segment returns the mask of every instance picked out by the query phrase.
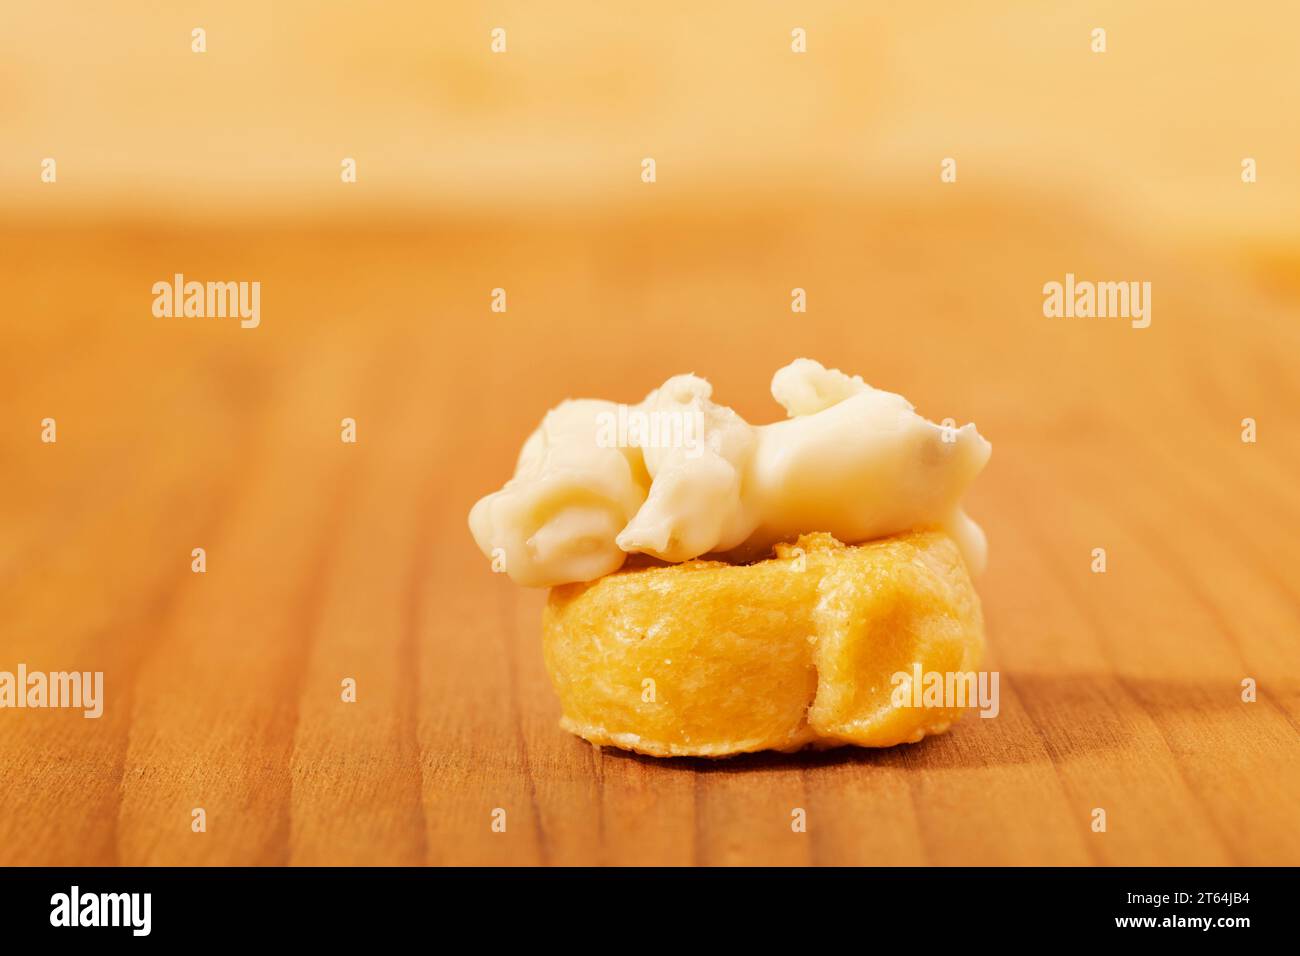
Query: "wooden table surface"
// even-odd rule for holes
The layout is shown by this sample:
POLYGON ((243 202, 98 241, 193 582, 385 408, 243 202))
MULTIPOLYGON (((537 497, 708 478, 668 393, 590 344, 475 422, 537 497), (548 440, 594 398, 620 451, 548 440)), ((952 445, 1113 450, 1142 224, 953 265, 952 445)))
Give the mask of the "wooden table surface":
POLYGON ((0 669, 104 671, 104 717, 54 710, 0 710, 0 864, 1300 864, 1300 494, 1297 258, 1243 255, 1113 225, 1080 206, 968 192, 944 201, 895 195, 768 208, 737 201, 628 202, 595 215, 547 211, 190 225, 183 219, 9 221, 0 238, 5 293, 0 550, 0 669), (507 477, 520 442, 546 409, 571 394, 636 401, 670 374, 695 370, 752 421, 776 417, 766 385, 777 366, 805 354, 909 396, 927 416, 977 422, 995 450, 968 503, 989 534, 992 563, 979 582, 1002 700, 997 719, 967 718, 943 737, 889 750, 662 761, 595 749, 560 730, 538 643, 543 596, 491 573, 465 529, 468 506, 507 477), (194 278, 258 279, 263 285, 261 328, 243 331, 228 319, 153 319, 149 287, 179 270, 194 278), (1139 331, 1122 321, 1043 318, 1041 285, 1066 274, 1153 282, 1153 325, 1139 331), (792 287, 808 289, 808 313, 790 313, 792 287), (493 287, 508 289, 508 313, 488 310, 493 287), (357 444, 340 442, 341 418, 358 420, 357 444), (39 441, 44 417, 57 419, 57 444, 39 441), (190 572, 194 547, 207 549, 207 573, 190 572), (1258 442, 1240 440, 1244 417, 1258 421, 1258 442), (791 832, 792 809, 806 809, 807 833, 791 832), (1089 569, 1097 547, 1107 549, 1107 573, 1089 569), (340 700, 344 678, 357 681, 357 702, 340 700), (206 810, 207 832, 191 832, 193 809, 206 810), (1242 701, 1242 679, 1257 681, 1258 701, 1242 701), (1107 832, 1092 832, 1093 808, 1106 810, 1107 832), (506 810, 506 832, 492 832, 493 809, 506 810))

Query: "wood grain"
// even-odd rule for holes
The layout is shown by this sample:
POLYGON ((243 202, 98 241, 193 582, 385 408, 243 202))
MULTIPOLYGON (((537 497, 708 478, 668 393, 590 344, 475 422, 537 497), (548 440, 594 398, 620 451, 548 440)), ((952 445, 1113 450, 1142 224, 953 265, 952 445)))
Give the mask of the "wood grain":
POLYGON ((270 221, 251 229, 161 221, 10 222, 0 238, 9 313, 4 332, 0 570, 0 668, 104 670, 107 701, 100 721, 63 711, 0 710, 0 864, 1300 864, 1300 584, 1297 282, 1292 253, 1247 260, 1169 237, 1105 227, 1075 206, 966 194, 950 203, 895 196, 785 208, 683 198, 656 208, 634 202, 588 218, 548 213, 270 221), (538 645, 542 596, 490 573, 464 527, 469 504, 506 478, 520 442, 544 410, 570 394, 636 400, 672 373, 695 370, 752 421, 775 417, 765 388, 774 368, 806 354, 908 395, 929 417, 977 421, 995 452, 969 503, 991 538, 991 567, 979 581, 1003 711, 911 748, 666 762, 595 749, 561 731, 538 645), (193 277, 262 280, 263 326, 150 317, 150 284, 181 269, 193 277), (1153 326, 1042 317, 1041 286, 1065 274, 1153 282, 1153 326), (789 313, 791 287, 809 289, 809 313, 789 313), (509 313, 489 312, 489 289, 508 288, 509 313), (358 419, 358 444, 339 442, 342 417, 358 419), (58 419, 58 444, 38 441, 43 417, 58 419), (190 573, 191 548, 207 548, 209 572, 190 573), (1092 548, 1107 548, 1108 573, 1090 572, 1092 548), (1257 444, 1239 440, 1245 416, 1259 421, 1257 444), (808 833, 790 831, 792 808, 807 809, 808 833), (339 700, 344 677, 358 681, 357 703, 339 700), (1094 807, 1107 809, 1108 832, 1090 831, 1094 807), (194 807, 207 810, 207 833, 190 832, 194 807), (1244 677, 1258 681, 1258 702, 1240 700, 1244 677), (493 808, 507 810, 507 832, 491 832, 493 808))

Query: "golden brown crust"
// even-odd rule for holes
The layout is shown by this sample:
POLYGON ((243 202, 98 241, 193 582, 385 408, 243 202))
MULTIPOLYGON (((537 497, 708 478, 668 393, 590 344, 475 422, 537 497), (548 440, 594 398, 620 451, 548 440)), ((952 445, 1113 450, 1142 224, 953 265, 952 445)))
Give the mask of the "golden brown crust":
POLYGON ((805 535, 792 545, 778 545, 774 558, 740 567, 713 561, 620 571, 592 582, 553 588, 543 617, 545 662, 563 706, 562 727, 592 742, 659 756, 721 756, 767 749, 788 751, 811 745, 888 746, 944 731, 961 713, 955 708, 895 706, 891 676, 919 664, 924 672, 973 671, 982 658, 983 632, 979 603, 954 542, 938 532, 920 531, 848 548, 826 534, 805 535))

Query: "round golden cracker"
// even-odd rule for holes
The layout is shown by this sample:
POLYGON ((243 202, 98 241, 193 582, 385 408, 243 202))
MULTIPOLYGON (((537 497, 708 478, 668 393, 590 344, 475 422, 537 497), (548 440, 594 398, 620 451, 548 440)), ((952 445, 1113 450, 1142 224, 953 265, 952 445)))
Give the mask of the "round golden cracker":
POLYGON ((744 566, 698 560, 676 565, 623 570, 590 582, 553 588, 543 616, 545 662, 562 704, 562 727, 592 742, 656 756, 723 756, 767 749, 790 751, 806 746, 889 746, 942 732, 962 713, 960 707, 916 706, 909 681, 895 675, 972 673, 980 665, 984 642, 980 605, 955 543, 939 532, 916 532, 849 547, 827 534, 805 535, 792 545, 778 545, 773 558, 744 566))

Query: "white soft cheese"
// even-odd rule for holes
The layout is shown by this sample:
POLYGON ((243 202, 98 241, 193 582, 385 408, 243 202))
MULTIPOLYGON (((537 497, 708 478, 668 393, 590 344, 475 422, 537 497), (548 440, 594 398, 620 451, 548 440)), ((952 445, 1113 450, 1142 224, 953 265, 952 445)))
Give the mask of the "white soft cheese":
POLYGON ((709 383, 693 375, 675 376, 635 407, 594 400, 566 401, 550 412, 525 444, 513 478, 500 490, 476 502, 469 516, 470 530, 483 553, 501 562, 514 581, 530 587, 592 580, 619 568, 629 553, 640 552, 674 563, 713 553, 739 561, 765 557, 774 543, 821 530, 851 544, 913 529, 940 528, 954 537, 973 572, 983 570, 986 548, 983 532, 960 508, 960 498, 988 460, 992 448, 972 424, 949 429, 923 419, 905 399, 807 359, 799 359, 775 373, 771 392, 790 417, 769 425, 751 426, 731 409, 713 402, 709 383))

